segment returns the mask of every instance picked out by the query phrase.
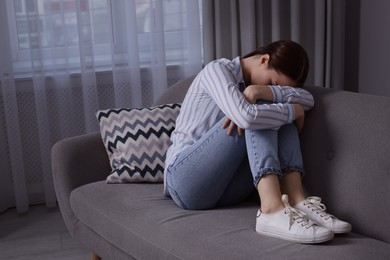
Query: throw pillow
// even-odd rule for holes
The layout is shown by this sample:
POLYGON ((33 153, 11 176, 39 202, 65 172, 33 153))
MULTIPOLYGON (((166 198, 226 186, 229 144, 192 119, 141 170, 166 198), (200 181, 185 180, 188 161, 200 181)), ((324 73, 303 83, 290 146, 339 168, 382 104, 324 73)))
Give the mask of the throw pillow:
POLYGON ((135 109, 111 109, 98 111, 96 115, 99 123, 102 139, 108 154, 112 171, 106 179, 106 183, 148 182, 163 182, 164 163, 167 150, 171 144, 170 136, 175 126, 175 122, 180 110, 181 104, 167 104, 155 107, 135 109))

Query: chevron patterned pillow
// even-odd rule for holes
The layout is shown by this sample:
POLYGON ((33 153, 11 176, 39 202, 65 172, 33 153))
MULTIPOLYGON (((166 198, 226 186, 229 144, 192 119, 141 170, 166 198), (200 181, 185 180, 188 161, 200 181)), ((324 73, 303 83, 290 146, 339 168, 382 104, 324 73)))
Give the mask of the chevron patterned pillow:
POLYGON ((167 149, 171 145, 170 136, 175 126, 175 122, 180 110, 181 104, 168 104, 155 107, 136 109, 115 109, 101 110, 95 113, 100 126, 100 131, 104 145, 108 154, 112 170, 106 180, 107 183, 149 182, 163 182, 164 163, 167 149))

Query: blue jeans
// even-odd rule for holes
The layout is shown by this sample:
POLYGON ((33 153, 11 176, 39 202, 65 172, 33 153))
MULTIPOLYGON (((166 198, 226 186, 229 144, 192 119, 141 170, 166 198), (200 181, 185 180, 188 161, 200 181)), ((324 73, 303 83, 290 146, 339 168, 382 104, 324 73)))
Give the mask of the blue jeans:
POLYGON ((289 172, 295 170, 303 173, 303 165, 298 132, 294 124, 283 125, 279 130, 245 130, 245 136, 239 136, 236 132, 231 136, 227 136, 227 129, 222 129, 223 118, 198 141, 183 151, 167 169, 166 183, 169 193, 176 204, 185 209, 198 210, 212 208, 218 206, 229 206, 245 200, 254 190, 263 174, 276 174, 282 177, 289 172))

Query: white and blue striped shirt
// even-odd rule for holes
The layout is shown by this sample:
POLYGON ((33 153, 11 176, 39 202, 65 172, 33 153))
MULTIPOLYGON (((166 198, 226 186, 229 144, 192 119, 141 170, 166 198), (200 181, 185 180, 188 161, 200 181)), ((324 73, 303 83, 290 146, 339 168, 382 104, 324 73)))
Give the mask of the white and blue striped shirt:
POLYGON ((222 118, 226 115, 229 118, 239 127, 245 129, 276 129, 285 124, 295 121, 295 110, 292 103, 298 103, 302 105, 305 110, 309 110, 314 104, 314 100, 311 94, 304 89, 285 86, 270 86, 274 96, 274 102, 267 104, 249 104, 239 89, 239 84, 244 82, 240 62, 240 56, 233 60, 221 59, 211 62, 197 75, 189 89, 184 100, 178 117, 176 121, 176 127, 171 136, 172 144, 168 150, 165 164, 167 168, 174 160, 180 152, 195 142, 222 118))

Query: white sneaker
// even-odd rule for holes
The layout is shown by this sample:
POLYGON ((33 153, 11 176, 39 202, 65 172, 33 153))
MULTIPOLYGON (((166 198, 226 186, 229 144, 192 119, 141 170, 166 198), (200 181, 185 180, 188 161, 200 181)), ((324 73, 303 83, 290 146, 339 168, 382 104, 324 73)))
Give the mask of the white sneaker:
POLYGON ((321 201, 321 197, 308 197, 307 199, 301 202, 294 206, 296 208, 305 213, 307 217, 319 225, 327 228, 331 230, 335 233, 345 233, 350 232, 352 228, 350 224, 335 217, 335 216, 331 215, 325 211, 326 209, 325 205, 321 201))
POLYGON ((305 217, 304 213, 303 213, 289 205, 287 195, 283 195, 281 200, 285 203, 285 208, 275 213, 269 214, 265 214, 258 210, 256 222, 256 232, 263 235, 279 238, 290 241, 301 243, 321 243, 333 239, 334 235, 332 231, 326 228, 319 226, 305 217))

